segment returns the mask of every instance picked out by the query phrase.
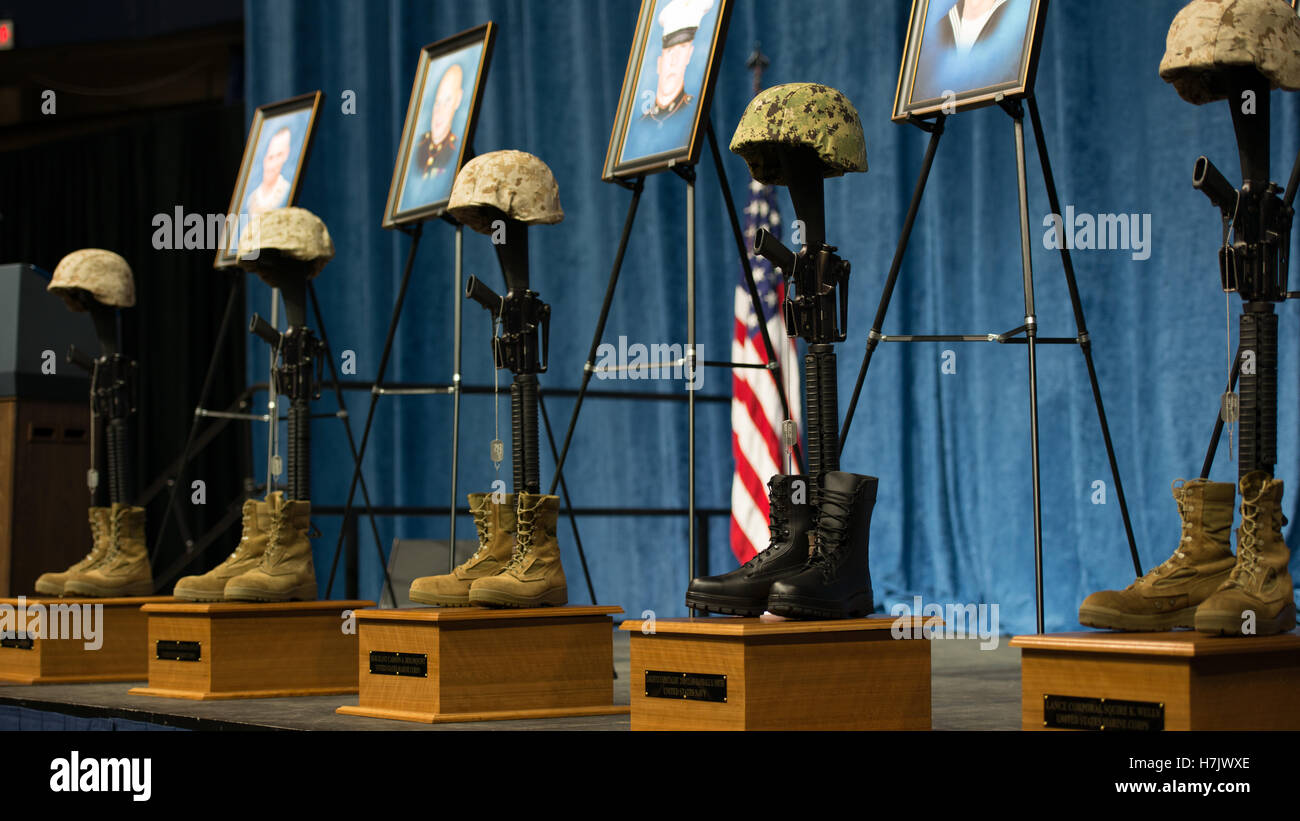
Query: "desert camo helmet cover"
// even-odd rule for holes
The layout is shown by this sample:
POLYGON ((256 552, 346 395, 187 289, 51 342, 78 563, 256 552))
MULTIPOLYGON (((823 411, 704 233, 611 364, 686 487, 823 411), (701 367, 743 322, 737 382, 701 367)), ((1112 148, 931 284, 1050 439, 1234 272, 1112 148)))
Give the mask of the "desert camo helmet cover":
POLYGON ((266 211, 252 216, 242 231, 238 246, 239 266, 258 273, 269 264, 281 269, 286 258, 302 263, 309 277, 315 277, 334 255, 335 251, 328 231, 322 220, 310 211, 297 207, 283 207, 266 211))
POLYGON ((840 176, 847 172, 867 172, 865 141, 859 117, 853 104, 839 91, 824 85, 811 83, 793 83, 768 88, 752 99, 741 118, 730 144, 730 149, 745 159, 755 180, 761 183, 785 185, 789 183, 783 176, 778 149, 802 146, 813 150, 822 163, 824 177, 840 176))
POLYGON ((1177 14, 1168 32, 1166 51, 1159 67, 1160 76, 1174 85, 1180 95, 1189 102, 1203 104, 1225 99, 1230 91, 1228 84, 1230 70, 1244 67, 1254 67, 1270 81, 1271 87, 1292 90, 1300 89, 1300 19, 1287 0, 1193 0, 1177 14))
POLYGON ((558 193, 558 186, 550 169, 541 159, 529 153, 513 150, 503 150, 480 155, 466 163, 456 177, 447 209, 457 220, 479 233, 490 234, 497 209, 508 217, 526 224, 552 224, 560 222, 564 216, 558 193))
POLYGON ((120 308, 132 307, 136 303, 132 270, 124 258, 113 252, 101 249, 89 248, 73 252, 64 257, 57 265, 47 289, 63 298, 72 311, 82 312, 86 308, 73 296, 77 289, 86 290, 100 304, 120 308))

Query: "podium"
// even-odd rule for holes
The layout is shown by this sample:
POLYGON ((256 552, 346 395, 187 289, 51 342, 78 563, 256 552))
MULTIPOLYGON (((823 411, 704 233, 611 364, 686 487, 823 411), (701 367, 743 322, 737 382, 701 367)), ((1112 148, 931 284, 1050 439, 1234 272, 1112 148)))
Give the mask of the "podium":
POLYGON ((921 628, 921 617, 880 617, 819 621, 767 621, 759 618, 701 617, 623 622, 622 629, 631 632, 631 729, 636 730, 924 730, 931 727, 930 645, 921 628))
POLYGON ((130 689, 130 694, 198 700, 303 696, 357 692, 356 639, 349 613, 375 605, 371 601, 348 600, 275 603, 162 603, 146 605, 142 610, 148 618, 148 686, 130 689))
POLYGON ((1300 730, 1300 636, 1295 632, 1271 636, 1219 637, 1188 631, 1149 633, 1086 632, 1017 636, 1010 643, 1022 651, 1022 729, 1107 730, 1300 730))
POLYGON ((432 723, 626 714, 629 708, 613 705, 613 615, 623 611, 617 606, 567 606, 519 609, 470 607, 359 611, 357 615, 360 646, 352 664, 360 666, 359 702, 337 708, 339 714, 432 723))
POLYGON ((81 683, 142 680, 148 676, 147 619, 141 608, 145 605, 172 602, 172 597, 75 598, 20 597, 0 599, 0 642, 0 683, 22 684, 81 683), (10 612, 13 617, 12 630, 9 622, 10 612))

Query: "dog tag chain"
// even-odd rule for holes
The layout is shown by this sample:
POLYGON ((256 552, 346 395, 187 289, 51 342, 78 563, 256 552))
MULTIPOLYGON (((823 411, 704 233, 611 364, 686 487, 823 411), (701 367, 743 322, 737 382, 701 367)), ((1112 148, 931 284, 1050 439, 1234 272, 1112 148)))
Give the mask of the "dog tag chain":
POLYGON ((494 378, 494 438, 490 444, 490 457, 496 471, 499 472, 504 456, 504 445, 499 436, 499 370, 496 366, 495 355, 495 340, 501 324, 500 313, 492 319, 492 335, 494 350, 494 366, 493 370, 494 378))

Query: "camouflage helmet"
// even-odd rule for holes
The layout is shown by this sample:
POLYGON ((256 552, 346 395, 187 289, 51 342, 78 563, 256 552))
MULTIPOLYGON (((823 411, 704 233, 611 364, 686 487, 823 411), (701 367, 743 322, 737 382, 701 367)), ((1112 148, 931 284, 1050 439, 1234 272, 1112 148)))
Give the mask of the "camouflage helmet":
POLYGON ((867 172, 865 140, 858 114, 852 103, 838 90, 820 84, 794 83, 767 88, 752 99, 741 118, 729 148, 745 159, 755 180, 765 184, 788 184, 783 175, 777 149, 802 145, 813 150, 822 163, 824 177, 840 176, 847 172, 867 172))
POLYGON ((334 254, 334 247, 326 226, 316 215, 306 209, 295 207, 283 207, 262 212, 251 217, 241 233, 237 251, 240 266, 247 270, 259 273, 269 272, 273 265, 276 273, 283 268, 283 261, 287 259, 302 263, 307 278, 315 277, 334 254))
POLYGON ((135 295, 133 273, 125 259, 116 253, 101 249, 89 248, 76 251, 64 257, 57 265, 47 289, 63 298, 72 311, 82 312, 86 309, 73 293, 78 289, 88 291, 98 303, 108 306, 124 308, 135 306, 135 295))
POLYGON ((1229 75, 1234 68, 1254 67, 1268 79, 1272 88, 1300 90, 1300 18, 1287 0, 1193 0, 1177 14, 1168 32, 1166 51, 1159 67, 1160 76, 1174 85, 1180 95, 1189 102, 1203 104, 1227 98, 1229 75))
POLYGON ((480 155, 466 163, 456 177, 447 210, 463 224, 480 233, 488 234, 492 232, 493 209, 500 209, 506 216, 527 224, 552 224, 560 222, 564 215, 559 199, 557 184, 549 167, 539 158, 529 153, 512 150, 503 150, 480 155))

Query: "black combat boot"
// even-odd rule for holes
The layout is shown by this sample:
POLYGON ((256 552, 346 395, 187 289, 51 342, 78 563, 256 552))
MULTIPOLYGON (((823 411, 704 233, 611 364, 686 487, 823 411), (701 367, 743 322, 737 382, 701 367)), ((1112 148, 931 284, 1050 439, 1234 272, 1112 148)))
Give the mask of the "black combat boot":
POLYGON ((841 472, 827 472, 822 479, 815 537, 811 554, 802 570, 795 575, 786 575, 771 585, 767 607, 772 613, 789 618, 840 619, 866 616, 873 612, 874 606, 869 568, 869 527, 878 485, 878 478, 841 472))
POLYGON ((798 572, 804 567, 809 555, 809 534, 812 529, 812 506, 808 503, 809 484, 805 476, 776 474, 769 480, 769 546, 736 570, 722 575, 692 579, 686 595, 686 605, 691 608, 715 613, 757 617, 766 610, 770 586, 774 581, 798 572), (799 498, 795 504, 796 490, 799 498))

